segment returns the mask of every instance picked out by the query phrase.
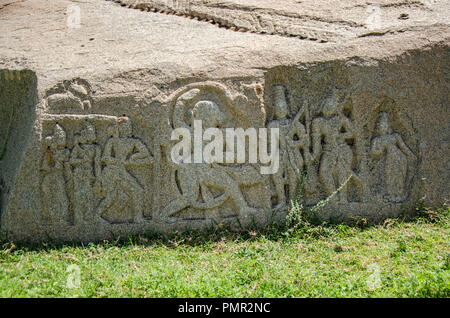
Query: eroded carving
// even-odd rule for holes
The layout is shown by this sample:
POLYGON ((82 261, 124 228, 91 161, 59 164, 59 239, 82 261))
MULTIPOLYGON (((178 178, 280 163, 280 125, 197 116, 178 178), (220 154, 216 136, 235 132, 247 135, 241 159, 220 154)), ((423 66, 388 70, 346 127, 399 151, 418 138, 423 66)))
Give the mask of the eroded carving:
POLYGON ((75 136, 75 145, 72 150, 69 163, 72 167, 71 175, 73 184, 74 200, 73 199, 74 211, 74 219, 76 224, 83 222, 94 222, 95 194, 94 188, 98 188, 98 184, 97 179, 100 175, 101 171, 100 162, 101 151, 100 146, 95 143, 97 142, 95 126, 87 121, 83 130, 75 136))
MULTIPOLYGON (((307 100, 300 106, 298 112, 292 116, 290 115, 292 107, 288 104, 286 97, 288 93, 286 87, 280 84, 275 84, 271 88, 273 119, 268 121, 267 128, 280 128, 280 170, 272 175, 272 179, 276 200, 272 206, 278 209, 285 206, 292 200, 296 200, 302 176, 306 176, 303 196, 311 204, 331 195, 351 177, 352 186, 356 186, 356 196, 361 196, 364 189, 363 180, 355 169, 359 164, 360 159, 355 148, 358 136, 354 131, 354 125, 351 119, 351 111, 343 108, 345 103, 339 102, 334 94, 324 100, 318 111, 313 112, 309 109, 307 100)), ((346 204, 355 200, 354 194, 350 200, 347 185, 337 195, 339 204, 346 204)))
MULTIPOLYGON (((100 221, 112 223, 124 223, 143 222, 144 202, 146 202, 144 187, 138 177, 132 174, 135 169, 148 169, 153 162, 153 157, 144 143, 132 135, 132 129, 131 120, 127 117, 119 117, 103 115, 65 115, 46 115, 44 122, 46 126, 54 126, 54 133, 44 139, 44 156, 42 166, 43 177, 41 185, 42 193, 43 212, 40 218, 40 223, 47 224, 58 222, 62 219, 73 225, 88 224, 94 224, 100 221), (99 139, 96 127, 102 127, 103 143, 99 139), (72 142, 68 143, 67 130, 71 131, 71 138, 72 142), (64 129, 62 122, 69 128, 64 129), (133 217, 128 217, 131 210, 133 217)), ((144 171, 145 176, 151 175, 144 171)))
POLYGON ((43 208, 40 221, 44 224, 65 222, 69 222, 69 201, 66 186, 66 178, 67 172, 70 168, 68 164, 70 154, 66 146, 66 133, 60 125, 56 124, 53 135, 47 136, 44 140, 46 148, 41 168, 44 174, 41 185, 43 208))
POLYGON ((373 139, 371 145, 370 154, 377 159, 384 159, 384 172, 383 176, 384 188, 384 199, 391 202, 403 202, 406 198, 406 187, 408 175, 408 163, 415 160, 416 157, 403 140, 400 134, 393 132, 389 125, 388 113, 384 112, 380 112, 377 127, 378 136, 373 139))
POLYGON ((237 100, 248 101, 247 97, 241 96, 233 97, 221 85, 203 84, 188 88, 176 96, 173 102, 173 114, 171 119, 166 118, 165 123, 163 144, 166 150, 166 156, 172 168, 171 179, 172 188, 175 189, 175 197, 163 208, 162 215, 166 217, 174 216, 188 208, 192 208, 200 210, 207 210, 207 217, 213 219, 220 220, 218 209, 228 200, 232 202, 234 207, 243 221, 248 220, 253 216, 257 217, 262 213, 260 209, 250 206, 243 194, 241 186, 251 186, 264 181, 257 168, 251 165, 227 165, 215 162, 209 163, 186 163, 174 164, 171 159, 170 151, 173 145, 169 138, 172 130, 176 128, 185 128, 193 132, 195 119, 202 121, 204 129, 213 128, 226 129, 226 124, 231 122, 229 117, 231 109, 237 100))
MULTIPOLYGON (((72 225, 94 224, 103 226, 153 222, 153 212, 161 223, 221 221, 230 218, 238 218, 244 226, 254 220, 265 222, 263 217, 272 211, 286 210, 291 200, 296 200, 303 171, 308 173, 303 194, 308 204, 314 204, 336 192, 351 177, 351 183, 341 189, 331 202, 345 208, 356 209, 365 207, 364 191, 374 176, 364 172, 361 154, 367 153, 376 161, 383 161, 382 186, 372 191, 390 203, 401 203, 407 199, 412 163, 416 158, 401 136, 390 128, 387 113, 381 112, 378 122, 377 135, 371 140, 362 140, 361 130, 355 122, 346 93, 333 91, 317 105, 312 105, 305 98, 300 106, 293 105, 291 93, 284 84, 270 85, 271 106, 262 104, 262 88, 256 84, 240 84, 240 93, 235 94, 221 84, 206 82, 188 85, 176 91, 166 102, 168 107, 161 112, 162 121, 158 129, 158 138, 153 140, 154 148, 133 134, 134 129, 130 117, 88 114, 45 114, 46 136, 43 141, 44 156, 41 168, 42 172, 41 185, 43 208, 39 223, 47 224, 64 222, 72 225), (222 161, 174 162, 171 157, 174 143, 170 136, 175 128, 184 128, 194 136, 195 121, 201 121, 203 131, 213 127, 226 136, 228 128, 279 128, 279 169, 270 175, 261 175, 262 163, 226 163, 222 161), (148 199, 151 187, 157 188, 152 199, 148 199), (152 210, 152 218, 148 217, 148 209, 152 210), (156 156, 149 149, 156 150, 156 156)), ((224 138, 221 145, 225 157, 228 139, 224 138)), ((67 82, 65 87, 73 94, 74 82, 67 82)), ((210 143, 211 139, 202 140, 202 150, 210 143)), ((246 159, 251 148, 245 144, 246 159)), ((267 150, 272 142, 267 140, 267 150)), ((192 155, 195 150, 195 146, 190 150, 192 155)), ((82 90, 77 96, 83 96, 82 90)))
POLYGON ((268 128, 278 128, 280 135, 280 166, 277 172, 272 175, 272 179, 275 186, 275 190, 278 202, 277 209, 285 206, 287 202, 294 199, 297 194, 299 181, 299 177, 305 168, 307 163, 309 164, 312 159, 309 152, 310 140, 305 127, 301 120, 304 115, 304 109, 300 110, 293 120, 289 120, 289 108, 286 99, 285 87, 281 85, 276 85, 273 87, 274 101, 274 119, 268 124, 268 128), (305 157, 304 159, 301 150, 304 150, 305 157))
MULTIPOLYGON (((322 117, 315 118, 312 123, 313 160, 320 160, 319 177, 328 196, 337 190, 351 176, 361 188, 362 182, 358 175, 352 169, 352 164, 354 153, 351 147, 355 142, 356 137, 353 131, 353 124, 350 119, 343 114, 338 108, 338 104, 335 98, 328 98, 324 104, 321 111, 322 117)), ((339 200, 342 204, 348 202, 347 189, 346 185, 338 194, 339 200)))
POLYGON ((75 79, 61 83, 54 88, 48 91, 47 94, 46 106, 48 111, 52 113, 80 113, 91 109, 90 88, 89 84, 85 81, 80 79, 75 79))
POLYGON ((132 126, 129 117, 121 117, 117 119, 117 125, 113 126, 113 134, 107 142, 101 159, 101 163, 106 166, 102 169, 101 176, 101 192, 104 196, 97 210, 97 215, 111 222, 115 221, 114 215, 123 211, 127 208, 133 210, 133 220, 136 224, 144 222, 143 212, 144 190, 136 177, 132 175, 129 169, 132 168, 149 166, 153 163, 153 159, 144 143, 132 136, 132 126))

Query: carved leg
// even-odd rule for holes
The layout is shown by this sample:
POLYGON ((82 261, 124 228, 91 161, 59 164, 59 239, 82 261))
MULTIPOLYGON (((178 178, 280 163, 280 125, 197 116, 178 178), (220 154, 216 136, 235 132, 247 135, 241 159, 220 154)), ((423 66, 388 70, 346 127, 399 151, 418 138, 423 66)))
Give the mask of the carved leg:
POLYGON ((285 184, 283 175, 285 170, 285 168, 282 164, 279 169, 276 173, 272 175, 272 179, 275 187, 275 190, 278 200, 277 208, 283 207, 286 203, 286 199, 285 188, 284 189, 285 184))
MULTIPOLYGON (((340 147, 340 152, 338 153, 337 176, 338 185, 336 186, 339 188, 345 183, 351 175, 353 180, 357 185, 360 193, 361 187, 361 182, 359 178, 353 173, 351 166, 353 157, 353 153, 351 149, 348 145, 344 144, 340 147)), ((348 191, 349 187, 348 184, 343 187, 338 194, 341 203, 348 203, 348 191)))
POLYGON ((331 156, 331 154, 324 154, 320 167, 319 171, 319 175, 322 183, 327 195, 331 195, 336 189, 334 178, 333 176, 335 160, 331 156))
POLYGON ((386 182, 387 198, 392 202, 400 202, 404 200, 405 186, 406 181, 407 177, 407 162, 406 157, 399 151, 397 151, 393 154, 389 154, 389 155, 386 161, 386 169, 385 178, 386 182))
POLYGON ((291 169, 288 170, 289 190, 289 200, 296 200, 298 193, 299 181, 297 173, 291 169))
POLYGON ((115 188, 113 189, 108 189, 106 197, 101 201, 98 207, 95 215, 95 219, 99 221, 103 221, 102 216, 112 205, 116 199, 117 193, 115 188))
POLYGON ((181 193, 181 195, 171 202, 164 208, 163 213, 164 216, 170 217, 190 206, 192 206, 193 202, 197 199, 199 195, 200 187, 198 176, 182 169, 180 169, 179 172, 180 177, 179 182, 181 193))
POLYGON ((143 213, 144 205, 144 192, 142 188, 136 184, 135 189, 131 190, 133 191, 134 211, 134 222, 137 223, 143 223, 144 221, 143 213))
POLYGON ((184 196, 182 196, 172 201, 165 207, 163 211, 163 215, 166 216, 170 217, 190 206, 191 202, 184 196))
MULTIPOLYGON (((338 169, 338 187, 341 187, 350 175, 352 175, 354 174, 350 171, 342 169, 338 169)), ((348 201, 348 184, 347 184, 340 190, 338 194, 339 200, 342 203, 347 203, 348 201)))
POLYGON ((249 206, 243 195, 241 190, 237 182, 227 174, 224 170, 216 169, 210 169, 208 173, 204 175, 203 183, 209 186, 218 188, 222 188, 235 204, 239 210, 239 213, 241 216, 250 213, 257 213, 258 209, 253 208, 249 206))
POLYGON ((134 177, 127 173, 123 173, 122 176, 121 185, 123 186, 123 190, 131 196, 133 200, 134 216, 134 223, 144 223, 143 213, 145 194, 144 196, 144 191, 140 185, 139 185, 134 177))

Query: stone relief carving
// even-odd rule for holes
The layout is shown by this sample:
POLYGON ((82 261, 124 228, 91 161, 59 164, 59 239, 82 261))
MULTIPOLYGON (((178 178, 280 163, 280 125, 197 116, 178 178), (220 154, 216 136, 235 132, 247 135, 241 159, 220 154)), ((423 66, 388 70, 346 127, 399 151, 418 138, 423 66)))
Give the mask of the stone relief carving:
POLYGON ((276 208, 283 208, 289 200, 293 200, 297 194, 300 174, 311 161, 311 157, 309 152, 310 140, 305 127, 301 120, 304 115, 303 109, 297 114, 293 120, 288 119, 289 110, 286 98, 285 86, 280 85, 273 86, 274 96, 274 119, 268 124, 268 128, 278 128, 280 132, 280 166, 278 171, 272 177, 278 202, 276 208), (304 150, 304 158, 300 150, 304 150))
POLYGON ((362 138, 350 110, 344 108, 344 101, 333 94, 312 108, 306 100, 298 107, 292 107, 288 89, 283 84, 274 84, 266 90, 272 97, 271 105, 264 105, 261 98, 262 88, 255 84, 241 84, 240 93, 234 94, 225 86, 211 82, 192 84, 178 90, 165 102, 157 132, 158 136, 150 141, 135 136, 132 121, 129 117, 96 114, 60 113, 67 104, 67 98, 75 98, 79 106, 90 99, 85 82, 80 80, 66 82, 49 93, 46 103, 49 113, 45 114, 41 183, 42 211, 38 219, 41 224, 66 223, 70 225, 88 224, 141 224, 152 220, 143 216, 149 208, 159 216, 159 221, 171 223, 183 220, 216 221, 238 217, 244 225, 272 210, 287 209, 291 200, 296 200, 302 172, 307 172, 304 196, 311 197, 308 204, 312 204, 332 194, 350 177, 357 194, 350 194, 348 185, 343 188, 332 202, 342 205, 362 203, 363 189, 370 183, 368 174, 361 174, 358 166, 364 164, 354 146, 365 144, 364 150, 374 161, 383 161, 381 195, 387 203, 401 203, 407 200, 412 164, 417 159, 400 134, 391 130, 387 113, 380 112, 375 136, 370 140, 362 138), (260 164, 193 163, 174 163, 171 159, 172 140, 171 133, 174 128, 185 128, 193 134, 195 120, 202 120, 203 129, 218 128, 226 136, 225 129, 247 127, 278 128, 280 133, 280 163, 278 172, 268 176, 260 174, 260 164), (266 118, 267 107, 272 108, 270 118, 266 118), (148 188, 156 187, 155 193, 149 194, 148 188), (151 195, 153 201, 151 208, 148 199, 151 195))
MULTIPOLYGON (((353 122, 339 110, 337 102, 334 98, 330 98, 323 105, 320 117, 313 119, 311 126, 312 126, 313 159, 320 160, 319 178, 328 196, 335 192, 351 175, 353 180, 360 186, 362 186, 362 182, 358 175, 352 169, 352 164, 354 153, 351 147, 356 137, 353 131, 353 122)), ((346 185, 338 194, 339 201, 342 203, 348 202, 347 191, 346 185)))
POLYGON ((117 125, 113 126, 113 134, 107 142, 101 160, 101 164, 105 166, 102 170, 100 178, 101 182, 101 192, 104 196, 97 210, 97 215, 109 221, 114 221, 113 217, 109 215, 108 211, 115 213, 122 211, 128 207, 134 211, 134 223, 140 223, 144 222, 143 212, 144 190, 138 179, 128 170, 129 168, 150 166, 153 162, 153 156, 151 156, 146 146, 139 139, 132 136, 132 128, 130 119, 127 117, 121 117, 117 119, 117 125))
POLYGON ((302 172, 306 174, 303 197, 311 204, 315 204, 320 200, 328 197, 334 193, 349 179, 348 183, 335 196, 332 202, 342 205, 359 204, 367 203, 371 200, 370 195, 376 189, 368 189, 374 176, 368 174, 367 162, 362 160, 366 153, 374 158, 378 158, 384 154, 393 162, 386 166, 384 175, 385 183, 390 185, 383 188, 391 194, 385 196, 386 202, 399 203, 407 199, 403 189, 411 180, 406 178, 407 161, 413 161, 415 157, 398 134, 392 134, 384 116, 380 121, 378 126, 387 127, 379 130, 379 136, 373 140, 374 145, 370 146, 370 140, 363 139, 361 132, 352 118, 351 102, 345 96, 338 98, 334 92, 311 111, 307 100, 298 109, 297 113, 291 115, 290 110, 296 108, 290 106, 287 100, 288 91, 286 87, 280 84, 276 84, 271 87, 272 110, 273 118, 268 120, 267 127, 276 127, 280 129, 280 170, 271 177, 276 199, 272 206, 276 208, 287 206, 291 199, 295 199, 298 193, 302 172))
POLYGON ((229 92, 219 85, 211 84, 204 84, 190 87, 174 98, 172 118, 166 118, 162 143, 165 149, 168 163, 172 167, 171 178, 171 183, 176 195, 164 208, 162 212, 163 216, 171 217, 187 208, 192 208, 200 210, 207 210, 208 217, 217 221, 220 220, 218 209, 228 200, 232 202, 241 219, 246 220, 253 216, 257 217, 261 210, 251 206, 244 197, 241 186, 250 186, 264 182, 256 167, 249 165, 238 166, 215 163, 174 164, 170 158, 171 144, 170 135, 173 128, 186 128, 193 132, 193 120, 202 120, 204 130, 211 127, 225 129, 230 121, 231 108, 235 100, 245 100, 245 96, 239 96, 233 100, 229 92), (215 100, 211 100, 212 95, 215 100))
POLYGON ((44 174, 41 186, 42 196, 44 205, 40 221, 43 223, 52 223, 69 222, 69 201, 66 186, 66 176, 69 169, 68 163, 70 154, 66 147, 66 133, 60 125, 56 124, 53 135, 47 137, 43 140, 46 147, 42 164, 41 169, 44 174))
POLYGON ((400 134, 393 132, 389 125, 388 113, 384 112, 380 112, 377 127, 378 136, 373 139, 371 144, 370 155, 378 159, 384 159, 384 170, 383 179, 385 192, 384 195, 384 199, 390 202, 403 202, 406 198, 406 187, 407 183, 409 162, 416 160, 416 157, 403 140, 400 134))
MULTIPOLYGON (((344 108, 345 101, 338 101, 334 94, 325 99, 318 112, 310 113, 306 102, 294 116, 290 116, 289 106, 286 98, 287 90, 283 85, 277 84, 271 87, 273 103, 273 119, 268 122, 267 127, 278 127, 280 131, 280 170, 272 176, 272 180, 277 201, 274 207, 278 208, 286 205, 290 200, 295 199, 300 181, 298 172, 307 171, 304 197, 316 192, 323 192, 323 198, 329 196, 337 190, 349 177, 356 192, 350 199, 348 185, 344 187, 337 193, 335 202, 341 204, 362 203, 371 198, 364 198, 370 178, 375 177, 366 175, 361 176, 359 172, 362 164, 360 156, 361 152, 356 151, 356 145, 361 145, 364 141, 356 128, 351 115, 351 110, 344 108)), ((376 160, 383 160, 382 187, 384 201, 392 203, 402 203, 408 198, 406 189, 411 181, 411 175, 410 170, 417 158, 398 133, 393 132, 389 125, 387 113, 381 111, 378 122, 377 136, 373 138, 368 148, 364 150, 376 160)), ((369 191, 375 193, 376 189, 369 191)), ((312 202, 318 202, 317 198, 312 202)))
POLYGON ((98 189, 98 178, 101 173, 100 161, 101 151, 100 146, 96 144, 97 139, 96 136, 95 126, 87 121, 83 130, 75 136, 75 145, 72 150, 69 163, 72 169, 71 173, 73 185, 74 201, 73 199, 74 213, 74 220, 76 224, 83 222, 94 222, 94 209, 95 195, 94 188, 98 189))
POLYGON ((147 169, 153 162, 153 157, 144 143, 132 135, 132 129, 131 120, 127 117, 119 117, 103 115, 47 115, 45 121, 46 125, 54 126, 54 133, 44 139, 45 149, 41 169, 43 174, 41 188, 44 208, 41 217, 41 224, 65 221, 73 225, 102 222, 114 223, 143 222, 144 199, 145 195, 144 188, 139 180, 130 170, 141 168, 147 169), (73 142, 69 145, 66 131, 59 122, 65 122, 68 127, 82 126, 80 130, 72 133, 73 142), (100 146, 95 123, 103 128, 102 134, 109 137, 104 143, 104 147, 100 146), (126 209, 132 210, 132 217, 127 217, 126 209))

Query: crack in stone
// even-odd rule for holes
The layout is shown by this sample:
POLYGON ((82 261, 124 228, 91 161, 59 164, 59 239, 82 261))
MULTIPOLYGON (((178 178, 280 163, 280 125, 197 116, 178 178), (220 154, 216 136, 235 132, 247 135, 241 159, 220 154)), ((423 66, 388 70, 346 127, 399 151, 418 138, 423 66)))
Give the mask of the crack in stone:
POLYGON ((13 4, 21 3, 25 1, 23 0, 18 0, 10 2, 0 5, 0 10, 2 10, 7 7, 13 4))

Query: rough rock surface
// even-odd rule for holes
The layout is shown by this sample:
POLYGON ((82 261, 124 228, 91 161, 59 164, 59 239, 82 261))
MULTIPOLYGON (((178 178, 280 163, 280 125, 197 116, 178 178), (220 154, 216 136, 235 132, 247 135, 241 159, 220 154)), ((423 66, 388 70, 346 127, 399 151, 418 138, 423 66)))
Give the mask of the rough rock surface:
POLYGON ((290 200, 295 198, 299 185, 296 170, 308 171, 303 197, 310 206, 327 197, 350 177, 350 181, 321 211, 321 217, 352 220, 364 217, 374 222, 412 208, 419 197, 426 196, 428 205, 439 205, 449 198, 450 146, 449 77, 449 1, 379 1, 377 5, 364 1, 334 1, 331 8, 328 1, 258 1, 254 0, 199 1, 137 1, 0 0, 0 189, 1 233, 11 239, 34 241, 52 239, 89 241, 142 232, 199 229, 222 223, 250 225, 254 222, 261 225, 283 217, 290 200), (168 156, 173 143, 170 139, 171 129, 183 127, 191 130, 194 119, 201 119, 208 126, 220 128, 280 128, 280 169, 273 175, 260 175, 260 164, 174 164, 168 156))

